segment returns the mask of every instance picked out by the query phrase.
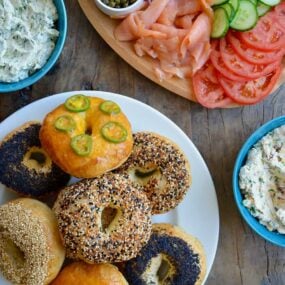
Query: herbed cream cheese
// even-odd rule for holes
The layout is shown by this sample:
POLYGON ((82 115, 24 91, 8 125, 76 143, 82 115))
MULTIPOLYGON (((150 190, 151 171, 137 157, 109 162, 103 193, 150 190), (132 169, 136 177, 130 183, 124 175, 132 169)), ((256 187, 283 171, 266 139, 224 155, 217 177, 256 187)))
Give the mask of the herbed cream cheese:
POLYGON ((245 198, 243 201, 244 206, 248 208, 251 214, 258 219, 260 223, 264 225, 271 231, 276 230, 281 233, 285 233, 285 126, 281 126, 266 135, 257 143, 253 147, 249 152, 246 163, 241 169, 239 175, 239 182, 240 188, 245 198))
POLYGON ((58 18, 57 10, 52 0, 0 0, 0 82, 16 82, 27 77, 43 66, 46 62, 54 49, 59 33, 54 27, 54 23, 58 18))

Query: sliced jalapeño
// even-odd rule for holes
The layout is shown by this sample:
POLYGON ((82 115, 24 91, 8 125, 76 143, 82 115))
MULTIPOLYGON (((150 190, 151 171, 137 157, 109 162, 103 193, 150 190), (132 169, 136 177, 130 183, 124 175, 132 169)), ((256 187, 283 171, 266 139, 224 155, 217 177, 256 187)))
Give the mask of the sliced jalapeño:
POLYGON ((74 120, 71 116, 67 115, 64 115, 57 118, 54 125, 57 130, 65 132, 71 131, 76 128, 76 124, 74 120))
POLYGON ((116 114, 120 113, 121 109, 120 109, 119 105, 112 101, 108 100, 103 102, 99 105, 99 109, 103 112, 107 114, 116 114))
POLYGON ((124 142, 127 138, 127 131, 120 123, 111 121, 111 122, 106 123, 101 129, 101 133, 104 139, 110 142, 115 143, 119 143, 124 142))
POLYGON ((72 96, 66 100, 64 106, 65 104, 66 109, 67 109, 72 112, 80 112, 85 111, 90 108, 90 101, 88 97, 84 95, 79 94, 77 95, 72 96))
POLYGON ((81 134, 76 136, 71 139, 71 146, 75 153, 80 156, 86 156, 90 154, 92 150, 92 137, 89 135, 85 134, 81 134))

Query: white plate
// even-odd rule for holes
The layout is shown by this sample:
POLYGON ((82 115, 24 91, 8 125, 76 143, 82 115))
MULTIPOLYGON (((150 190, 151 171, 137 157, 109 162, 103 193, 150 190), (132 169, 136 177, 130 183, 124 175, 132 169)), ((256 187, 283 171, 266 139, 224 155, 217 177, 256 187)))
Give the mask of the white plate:
MULTIPOLYGON (((194 145, 181 129, 165 116, 147 105, 133 99, 120 95, 97 91, 81 91, 79 92, 69 92, 51 96, 35 102, 21 109, 10 116, 0 124, 0 141, 4 136, 17 127, 30 120, 42 120, 46 114, 60 104, 64 102, 67 97, 78 93, 105 98, 117 102, 128 117, 132 125, 134 132, 144 130, 156 132, 169 138, 176 142, 183 150, 190 161, 193 181, 189 191, 184 199, 176 209, 166 214, 153 216, 153 222, 168 222, 180 226, 187 232, 197 237, 202 243, 206 251, 207 263, 207 277, 212 266, 214 259, 217 247, 219 231, 219 219, 218 206, 215 189, 208 169, 202 157, 194 145)), ((7 190, 6 191, 4 186, 0 183, 0 205, 16 196, 7 190)), ((0 284, 9 284, 0 277, 0 284)))

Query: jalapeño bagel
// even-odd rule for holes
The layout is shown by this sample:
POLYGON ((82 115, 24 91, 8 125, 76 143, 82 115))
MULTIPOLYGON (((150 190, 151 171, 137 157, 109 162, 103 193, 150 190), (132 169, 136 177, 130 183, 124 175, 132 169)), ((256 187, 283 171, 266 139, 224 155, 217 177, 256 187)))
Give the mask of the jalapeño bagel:
POLYGON ((100 175, 121 165, 128 157, 132 150, 133 143, 131 126, 127 118, 116 103, 108 100, 104 100, 100 98, 87 96, 79 94, 70 97, 61 105, 56 108, 45 117, 40 133, 40 139, 43 147, 57 165, 68 173, 76 177, 85 178, 91 178, 100 175))

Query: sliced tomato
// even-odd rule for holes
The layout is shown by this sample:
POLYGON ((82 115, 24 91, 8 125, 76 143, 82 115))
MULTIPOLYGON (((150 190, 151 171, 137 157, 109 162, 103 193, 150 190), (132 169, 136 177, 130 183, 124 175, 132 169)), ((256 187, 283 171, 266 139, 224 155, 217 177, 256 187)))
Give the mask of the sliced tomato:
POLYGON ((224 91, 221 87, 216 77, 215 70, 210 61, 209 61, 197 72, 196 72, 192 79, 193 86, 194 92, 198 102, 202 105, 208 108, 219 108, 228 106, 234 103, 228 96, 226 96, 224 91))
POLYGON ((217 76, 219 81, 226 94, 230 97, 235 101, 241 104, 252 104, 256 103, 260 101, 270 94, 277 81, 279 77, 281 72, 281 68, 279 67, 274 71, 267 75, 254 80, 251 80, 247 82, 237 82, 229 80, 221 75, 217 76))
POLYGON ((242 77, 237 75, 227 68, 222 59, 221 54, 219 51, 214 50, 211 52, 210 59, 211 61, 216 70, 224 76, 229 79, 234 81, 243 82, 248 80, 248 78, 242 77))
MULTIPOLYGON (((281 59, 285 53, 285 49, 281 49, 272 51, 263 51, 249 47, 245 44, 239 39, 234 31, 230 31, 227 35, 227 40, 231 45, 235 52, 243 59, 250 63, 255 64, 261 65, 264 64, 268 64, 281 59)), ((285 20, 285 16, 284 14, 284 18, 285 20)))
POLYGON ((257 24, 252 30, 245 32, 239 32, 238 34, 241 40, 249 47, 262 50, 270 50, 270 51, 279 49, 284 48, 285 44, 285 32, 283 28, 278 23, 274 11, 270 11, 264 16, 259 19, 257 24))
POLYGON ((285 2, 283 2, 281 3, 275 7, 274 12, 276 16, 276 18, 278 22, 283 28, 285 31, 285 2))
POLYGON ((232 45, 223 38, 224 39, 220 39, 220 48, 221 56, 226 67, 234 73, 240 76, 245 77, 249 79, 256 79, 270 73, 274 70, 279 66, 281 62, 281 58, 278 60, 270 64, 264 65, 258 65, 250 63, 246 61, 237 54, 232 47, 232 45))

